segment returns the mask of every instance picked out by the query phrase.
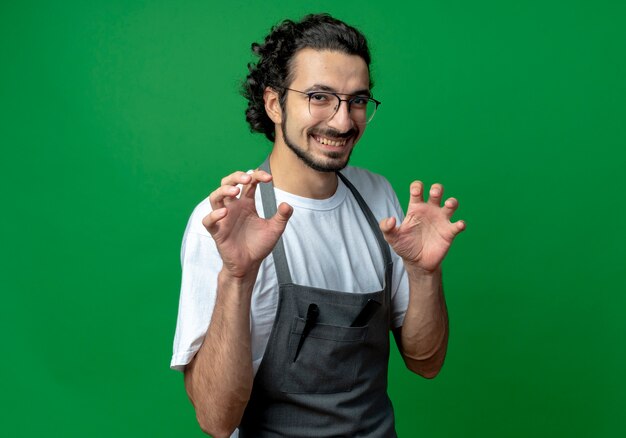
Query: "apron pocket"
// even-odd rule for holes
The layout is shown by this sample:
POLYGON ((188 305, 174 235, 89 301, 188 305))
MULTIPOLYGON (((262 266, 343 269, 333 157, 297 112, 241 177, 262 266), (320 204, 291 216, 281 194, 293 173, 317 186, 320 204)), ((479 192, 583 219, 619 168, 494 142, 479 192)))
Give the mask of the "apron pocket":
POLYGON ((362 343, 366 337, 368 327, 349 327, 328 325, 319 323, 313 326, 305 338, 294 362, 297 350, 305 324, 305 319, 296 317, 293 321, 289 336, 285 367, 280 388, 283 393, 294 393, 327 394, 351 391, 356 378, 357 365, 361 362, 362 343))

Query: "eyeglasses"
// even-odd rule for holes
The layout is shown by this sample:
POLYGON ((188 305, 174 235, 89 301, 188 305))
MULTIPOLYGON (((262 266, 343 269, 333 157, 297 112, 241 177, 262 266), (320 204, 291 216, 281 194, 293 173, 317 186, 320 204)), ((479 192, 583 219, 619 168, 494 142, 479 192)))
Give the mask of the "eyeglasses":
POLYGON ((322 120, 327 120, 333 117, 337 112, 342 102, 347 102, 348 112, 356 124, 366 124, 370 122, 375 114, 381 102, 368 96, 354 96, 348 99, 342 99, 338 93, 321 91, 317 91, 305 92, 285 87, 285 90, 293 91, 308 96, 309 112, 312 117, 322 120))

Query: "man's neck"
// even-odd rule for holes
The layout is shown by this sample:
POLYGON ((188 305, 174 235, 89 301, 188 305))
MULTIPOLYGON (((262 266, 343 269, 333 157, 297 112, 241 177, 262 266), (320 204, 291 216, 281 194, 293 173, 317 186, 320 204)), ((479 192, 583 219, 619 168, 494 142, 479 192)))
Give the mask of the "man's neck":
POLYGON ((315 199, 326 199, 332 196, 337 191, 338 179, 335 172, 321 172, 313 169, 307 165, 290 149, 285 145, 279 145, 275 143, 270 158, 270 166, 273 178, 273 182, 275 187, 292 194, 303 197, 315 199))

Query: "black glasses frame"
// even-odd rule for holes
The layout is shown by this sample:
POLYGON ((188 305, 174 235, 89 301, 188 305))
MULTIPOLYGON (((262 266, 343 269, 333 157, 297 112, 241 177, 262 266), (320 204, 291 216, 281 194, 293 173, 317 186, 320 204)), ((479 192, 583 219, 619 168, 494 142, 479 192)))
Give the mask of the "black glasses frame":
POLYGON ((338 111, 341 104, 341 102, 346 102, 348 107, 348 112, 350 115, 351 106, 354 101, 361 99, 366 99, 370 102, 374 102, 375 106, 373 113, 366 122, 365 120, 365 124, 369 123, 373 118, 381 102, 373 98, 368 96, 358 95, 353 96, 348 99, 342 99, 339 95, 347 95, 347 94, 331 92, 327 91, 312 91, 306 92, 286 87, 282 89, 296 92, 308 96, 309 112, 312 116, 310 106, 312 96, 320 94, 331 95, 337 98, 339 102, 335 108, 333 113, 328 117, 328 119, 332 118, 338 111))

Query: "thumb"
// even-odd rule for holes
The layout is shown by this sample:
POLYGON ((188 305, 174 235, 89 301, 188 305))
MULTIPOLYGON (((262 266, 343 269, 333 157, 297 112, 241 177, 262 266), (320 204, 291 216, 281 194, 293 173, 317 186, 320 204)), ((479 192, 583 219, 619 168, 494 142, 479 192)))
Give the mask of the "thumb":
POLYGON ((270 219, 281 231, 284 230, 293 212, 293 208, 288 204, 283 202, 278 206, 276 214, 270 219))
POLYGON ((396 220, 393 216, 380 221, 379 226, 383 234, 386 241, 391 244, 395 241, 396 233, 396 220))

